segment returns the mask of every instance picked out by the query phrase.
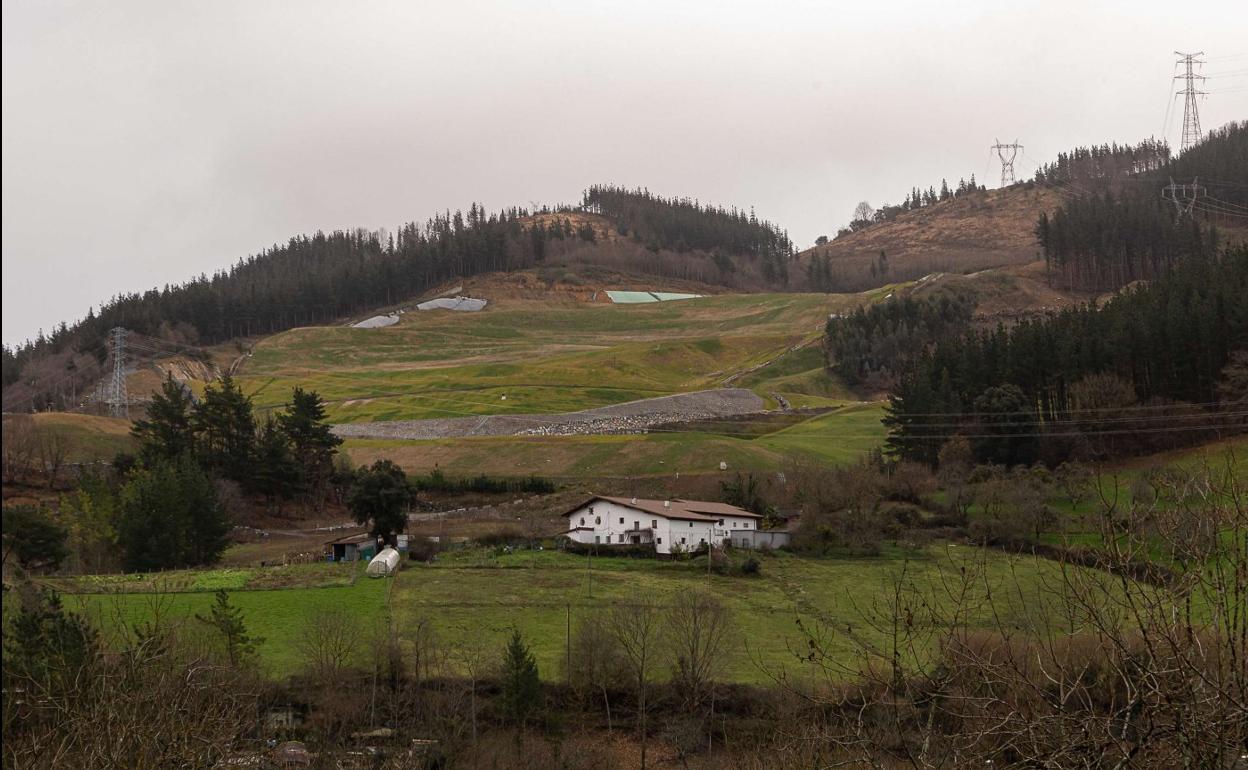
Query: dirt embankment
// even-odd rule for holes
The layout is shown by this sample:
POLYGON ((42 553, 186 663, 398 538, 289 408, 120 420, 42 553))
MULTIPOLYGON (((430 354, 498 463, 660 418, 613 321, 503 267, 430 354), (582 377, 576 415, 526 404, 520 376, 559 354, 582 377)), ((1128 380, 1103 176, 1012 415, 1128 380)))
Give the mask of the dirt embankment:
POLYGON ((641 400, 581 411, 556 414, 505 415, 346 424, 334 426, 335 434, 345 438, 427 439, 479 436, 539 435, 576 435, 638 432, 665 423, 688 421, 762 412, 766 408, 763 400, 751 391, 738 388, 723 388, 641 400))

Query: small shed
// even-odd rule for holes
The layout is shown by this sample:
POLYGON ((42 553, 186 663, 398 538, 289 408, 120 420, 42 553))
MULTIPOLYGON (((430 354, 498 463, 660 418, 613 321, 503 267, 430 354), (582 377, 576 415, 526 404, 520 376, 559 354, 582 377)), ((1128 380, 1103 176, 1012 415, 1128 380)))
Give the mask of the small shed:
POLYGON ((325 551, 327 559, 333 562, 365 560, 371 560, 377 551, 377 540, 367 533, 359 533, 338 538, 325 543, 325 551))

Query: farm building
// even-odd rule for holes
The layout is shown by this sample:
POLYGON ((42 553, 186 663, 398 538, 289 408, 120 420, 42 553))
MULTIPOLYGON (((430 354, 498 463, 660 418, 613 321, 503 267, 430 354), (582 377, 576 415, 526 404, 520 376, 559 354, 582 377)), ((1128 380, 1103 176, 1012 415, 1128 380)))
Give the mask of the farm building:
POLYGON ((566 537, 577 543, 608 545, 630 545, 653 544, 657 554, 667 555, 677 551, 693 551, 711 544, 752 548, 765 546, 776 547, 789 544, 787 533, 760 531, 762 516, 725 503, 684 500, 658 500, 596 496, 563 514, 570 521, 566 537))
POLYGON ((371 560, 377 552, 377 542, 376 538, 366 533, 359 533, 338 538, 325 543, 325 553, 328 560, 335 562, 344 561, 371 560))

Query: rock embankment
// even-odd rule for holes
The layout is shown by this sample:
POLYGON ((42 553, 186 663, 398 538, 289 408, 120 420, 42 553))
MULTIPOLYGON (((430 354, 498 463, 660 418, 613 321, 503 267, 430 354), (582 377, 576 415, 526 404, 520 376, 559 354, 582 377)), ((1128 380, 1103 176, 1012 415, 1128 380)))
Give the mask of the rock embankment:
POLYGON ((334 426, 334 433, 345 438, 428 439, 479 436, 553 435, 576 435, 642 432, 657 425, 764 412, 764 401, 750 390, 738 388, 725 388, 640 400, 574 412, 555 414, 501 415, 345 424, 334 426))

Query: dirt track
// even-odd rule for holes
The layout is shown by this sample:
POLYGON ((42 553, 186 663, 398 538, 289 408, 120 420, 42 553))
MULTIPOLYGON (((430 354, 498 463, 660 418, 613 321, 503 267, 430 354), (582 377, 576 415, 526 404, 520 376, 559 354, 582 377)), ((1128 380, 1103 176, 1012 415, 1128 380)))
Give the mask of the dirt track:
POLYGON ((505 415, 343 424, 334 427, 334 433, 345 438, 430 439, 478 436, 531 435, 579 435, 636 432, 664 423, 756 413, 764 411, 764 401, 751 391, 739 388, 724 388, 634 401, 586 410, 557 414, 505 415))

